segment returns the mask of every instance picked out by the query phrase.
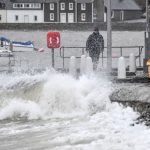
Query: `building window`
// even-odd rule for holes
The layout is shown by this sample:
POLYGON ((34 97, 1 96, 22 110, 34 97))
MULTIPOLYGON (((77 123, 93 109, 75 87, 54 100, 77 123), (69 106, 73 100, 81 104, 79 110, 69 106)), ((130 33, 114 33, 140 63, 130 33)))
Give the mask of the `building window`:
POLYGON ((30 8, 38 9, 36 8, 41 8, 41 4, 39 3, 14 3, 13 6, 13 8, 29 8, 32 9, 30 8))
POLYGON ((0 4, 0 8, 3 8, 2 5, 1 1, 0 4))
POLYGON ((29 3, 25 3, 27 4, 24 4, 24 8, 30 8, 30 4, 29 3))
POLYGON ((81 10, 86 10, 86 3, 81 3, 81 10))
POLYGON ((50 3, 50 10, 54 10, 54 3, 50 3))
POLYGON ((0 2, 0 9, 4 9, 5 8, 5 4, 0 2))
POLYGON ((34 6, 34 8, 41 8, 41 4, 39 3, 35 3, 34 6))
POLYGON ((34 8, 34 4, 32 2, 30 5, 31 8, 34 8))
POLYGON ((50 20, 53 21, 54 21, 54 13, 50 13, 50 20))
POLYGON ((69 3, 69 10, 73 10, 73 3, 69 3))
POLYGON ((65 3, 61 3, 61 10, 65 10, 65 3))
POLYGON ((121 11, 121 19, 123 22, 124 18, 124 11, 121 11))
POLYGON ((113 10, 111 13, 111 18, 114 18, 115 15, 113 10))
POLYGON ((17 6, 18 5, 14 3, 13 6, 13 8, 16 8, 17 6))
POLYGON ((34 21, 37 21, 37 16, 34 16, 34 21))
POLYGON ((20 4, 20 8, 23 8, 23 4, 20 4))
POLYGON ((13 8, 23 8, 24 5, 21 3, 14 3, 13 6, 13 8))
POLYGON ((15 15, 15 21, 18 21, 19 19, 18 15, 15 15))
POLYGON ((85 21, 86 19, 86 14, 85 13, 81 13, 81 21, 85 21))

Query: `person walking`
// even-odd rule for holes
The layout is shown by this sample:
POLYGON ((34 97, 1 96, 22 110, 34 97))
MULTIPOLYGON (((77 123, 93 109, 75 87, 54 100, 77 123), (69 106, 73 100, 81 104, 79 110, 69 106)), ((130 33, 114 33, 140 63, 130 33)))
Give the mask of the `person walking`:
POLYGON ((90 34, 86 42, 86 50, 88 54, 89 52, 89 56, 92 58, 93 66, 94 71, 97 67, 98 61, 99 61, 100 53, 102 53, 104 50, 104 41, 103 36, 99 33, 99 29, 100 28, 96 27, 95 26, 94 31, 91 35, 90 34))

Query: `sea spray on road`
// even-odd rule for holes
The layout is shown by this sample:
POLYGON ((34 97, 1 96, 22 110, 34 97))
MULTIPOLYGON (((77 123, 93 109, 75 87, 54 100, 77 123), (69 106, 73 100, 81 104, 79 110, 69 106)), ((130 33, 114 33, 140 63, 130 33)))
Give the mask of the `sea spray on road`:
MULTIPOLYGON (((49 71, 43 74, 31 76, 22 74, 18 76, 12 77, 13 79, 6 77, 7 81, 4 85, 0 85, 4 88, 1 88, 1 99, 2 99, 0 104, 1 108, 0 115, 4 116, 5 108, 9 113, 9 109, 11 109, 10 113, 10 117, 17 113, 18 116, 23 116, 18 114, 18 113, 22 114, 20 111, 23 111, 24 116, 26 114, 32 114, 32 107, 37 107, 37 109, 41 109, 37 112, 42 112, 41 116, 50 117, 54 115, 64 115, 77 114, 84 113, 82 114, 93 113, 90 111, 95 111, 99 110, 106 105, 107 101, 109 103, 110 83, 100 78, 99 79, 95 76, 81 76, 78 80, 69 75, 49 71), (17 108, 23 107, 25 104, 25 110, 17 108), (26 108, 31 106, 31 110, 26 108), (15 110, 16 107, 16 112, 15 110)), ((9 116, 7 112, 6 118, 9 116)), ((4 119, 5 117, 0 118, 4 119)))
POLYGON ((138 125, 134 124, 134 120, 139 116, 130 108, 124 108, 116 103, 110 103, 109 96, 112 90, 111 87, 112 83, 100 75, 81 76, 78 80, 69 75, 48 71, 43 74, 33 75, 32 76, 23 74, 13 77, 8 75, 2 78, 7 80, 5 85, 1 84, 1 93, 12 91, 12 97, 6 95, 0 103, 0 117, 1 121, 0 128, 0 149, 10 149, 14 150, 19 149, 36 149, 69 150, 67 149, 98 150, 100 149, 105 150, 131 150, 135 149, 137 150, 148 149, 150 145, 149 141, 150 130, 143 125, 138 125), (17 89, 22 91, 22 95, 15 94, 17 89), (34 88, 35 84, 40 90, 34 88), (33 92, 33 96, 28 96, 33 92), (11 81, 14 77, 15 82, 11 81), (26 90, 30 87, 30 91, 26 90), (25 91, 26 96, 23 95, 25 91), (21 82, 24 84, 19 84, 21 82))

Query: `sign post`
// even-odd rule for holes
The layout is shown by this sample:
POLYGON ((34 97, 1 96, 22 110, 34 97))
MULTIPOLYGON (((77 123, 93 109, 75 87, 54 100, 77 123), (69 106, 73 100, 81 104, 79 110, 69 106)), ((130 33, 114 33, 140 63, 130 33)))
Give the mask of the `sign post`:
POLYGON ((48 32, 47 35, 47 47, 50 48, 51 48, 52 63, 52 66, 54 69, 55 65, 55 61, 54 56, 55 56, 54 52, 54 48, 59 48, 60 46, 60 33, 58 32, 48 32))
POLYGON ((54 48, 51 49, 52 57, 52 67, 54 68, 55 65, 54 60, 54 48))

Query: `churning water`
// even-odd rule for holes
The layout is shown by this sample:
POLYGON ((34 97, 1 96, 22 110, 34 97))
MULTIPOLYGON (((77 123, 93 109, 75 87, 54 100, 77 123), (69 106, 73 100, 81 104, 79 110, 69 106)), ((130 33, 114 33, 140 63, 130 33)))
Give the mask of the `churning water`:
MULTIPOLYGON (((0 74, 0 150, 149 150, 150 144, 150 129, 142 124, 136 124, 135 121, 139 115, 130 108, 124 108, 116 103, 110 103, 109 96, 113 90, 113 84, 105 76, 105 74, 101 74, 83 75, 78 78, 75 78, 70 75, 56 72, 53 69, 49 69, 42 73, 24 74, 24 73, 0 74)), ((75 32, 72 34, 63 32, 62 34, 65 45, 72 43, 72 46, 82 46, 89 33, 83 32, 79 37, 80 33, 75 32), (68 43, 65 43, 65 39, 69 39, 72 41, 66 40, 68 43)), ((3 31, 2 33, 14 39, 19 39, 19 34, 23 35, 21 38, 27 37, 38 38, 38 43, 40 46, 40 42, 44 43, 45 32, 25 32, 19 31, 17 35, 12 31, 3 31)), ((50 62, 48 53, 37 55, 37 61, 42 62, 44 67, 50 63, 50 62)), ((128 37, 123 34, 115 33, 117 35, 113 39, 114 43, 118 43, 123 37, 128 37)), ((134 44, 135 40, 131 40, 131 34, 127 32, 125 35, 130 35, 126 41, 130 46, 130 42, 134 44)), ((33 63, 35 62, 35 55, 30 55, 28 54, 26 58, 30 57, 33 63)), ((141 37, 135 41, 141 43, 141 37)), ((140 33, 133 34, 137 38, 140 33)), ((57 60, 57 61, 61 67, 61 61, 57 60)), ((22 54, 22 58, 26 56, 22 54)), ((106 38, 105 34, 104 32, 104 38, 106 38)), ((124 40, 120 42, 124 43, 124 40)))
POLYGON ((78 150, 83 149, 88 150, 100 150, 98 149, 107 150, 148 150, 150 146, 150 130, 142 124, 140 125, 134 124, 138 114, 134 112, 131 108, 124 108, 116 103, 110 103, 109 96, 112 90, 112 83, 106 78, 102 77, 102 75, 98 74, 88 76, 84 75, 76 79, 69 75, 55 72, 54 70, 48 70, 43 73, 34 75, 20 74, 13 74, 9 75, 3 74, 0 75, 0 150, 31 150, 44 150, 42 149, 53 150, 78 150))

